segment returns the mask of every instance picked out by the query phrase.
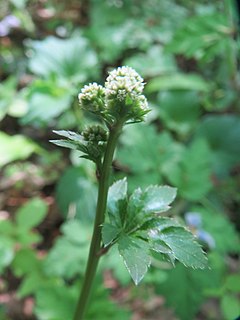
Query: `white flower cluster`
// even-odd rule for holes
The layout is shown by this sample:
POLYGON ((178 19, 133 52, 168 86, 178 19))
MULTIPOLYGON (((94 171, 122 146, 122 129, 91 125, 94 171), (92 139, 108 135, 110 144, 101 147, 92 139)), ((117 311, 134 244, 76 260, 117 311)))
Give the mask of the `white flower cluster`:
POLYGON ((145 114, 149 111, 147 101, 145 97, 142 93, 144 88, 143 78, 132 68, 127 66, 123 66, 111 71, 105 82, 105 87, 101 86, 96 83, 92 83, 84 86, 78 96, 79 102, 81 107, 104 117, 109 120, 122 118, 142 121, 145 114))
POLYGON ((118 96, 116 97, 120 100, 124 100, 127 94, 134 97, 136 95, 138 95, 142 93, 144 88, 143 78, 132 68, 127 66, 123 66, 116 69, 110 72, 105 82, 106 94, 107 97, 118 96))
POLYGON ((100 85, 95 82, 93 83, 88 84, 90 85, 85 85, 81 90, 81 91, 78 96, 79 102, 81 104, 86 101, 92 101, 97 97, 104 95, 105 88, 104 87, 100 85))

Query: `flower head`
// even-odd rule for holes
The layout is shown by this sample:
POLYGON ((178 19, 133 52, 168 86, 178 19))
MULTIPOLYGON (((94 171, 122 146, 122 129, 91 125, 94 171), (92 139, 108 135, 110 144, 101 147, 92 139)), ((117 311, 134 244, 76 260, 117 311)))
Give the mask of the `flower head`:
POLYGON ((104 109, 105 103, 104 99, 105 97, 105 89, 103 86, 99 85, 96 83, 92 83, 84 86, 78 96, 80 106, 85 109, 92 112, 100 112, 104 109))
POLYGON ((143 78, 132 68, 127 66, 123 66, 116 69, 115 69, 109 73, 109 75, 106 80, 105 84, 106 90, 106 96, 109 97, 113 96, 120 100, 124 100, 127 94, 132 95, 130 96, 138 95, 142 93, 144 87, 143 78))
POLYGON ((109 74, 106 80, 104 87, 95 83, 90 84, 85 86, 78 95, 80 106, 85 109, 101 116, 106 122, 110 123, 122 119, 126 122, 130 120, 135 121, 142 121, 145 114, 149 111, 147 101, 145 97, 142 93, 144 88, 143 78, 132 68, 127 66, 123 66, 113 70, 109 74))
POLYGON ((105 83, 106 93, 107 106, 109 110, 114 116, 126 116, 126 118, 136 120, 142 120, 143 116, 148 112, 148 108, 147 101, 145 97, 142 93, 144 88, 144 81, 142 77, 132 68, 127 66, 123 66, 116 69, 110 72, 107 78, 105 83))

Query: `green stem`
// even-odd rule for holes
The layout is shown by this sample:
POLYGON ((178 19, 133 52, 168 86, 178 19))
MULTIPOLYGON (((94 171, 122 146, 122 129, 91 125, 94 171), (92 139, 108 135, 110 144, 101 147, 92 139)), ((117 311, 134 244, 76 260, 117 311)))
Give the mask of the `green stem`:
POLYGON ((99 180, 99 187, 97 205, 95 221, 88 259, 83 285, 81 291, 77 305, 75 315, 73 320, 83 320, 92 285, 96 272, 100 256, 99 253, 101 249, 101 225, 103 224, 106 210, 107 198, 109 185, 109 181, 112 163, 114 152, 118 138, 121 132, 123 123, 119 122, 114 126, 110 129, 109 138, 107 143, 105 155, 99 180))

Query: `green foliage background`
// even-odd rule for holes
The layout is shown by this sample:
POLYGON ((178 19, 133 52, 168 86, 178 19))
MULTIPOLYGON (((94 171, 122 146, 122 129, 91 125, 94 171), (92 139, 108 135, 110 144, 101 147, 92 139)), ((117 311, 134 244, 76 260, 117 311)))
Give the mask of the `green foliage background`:
MULTIPOLYGON (((103 259, 87 319, 131 319, 134 313, 148 319, 164 319, 164 307, 170 307, 176 319, 218 319, 232 320, 240 314, 239 234, 240 226, 239 210, 240 204, 239 190, 240 136, 239 95, 240 90, 239 67, 239 18, 235 0, 216 1, 154 0, 54 1, 12 0, 0 2, 0 80, 0 141, 1 191, 5 191, 0 203, 0 274, 4 285, 0 287, 0 295, 14 289, 22 301, 33 294, 35 300, 34 313, 39 320, 61 320, 71 319, 85 267, 94 212, 97 186, 94 165, 79 157, 76 151, 59 150, 47 142, 54 137, 52 129, 81 130, 97 119, 78 107, 77 94, 86 83, 95 81, 102 84, 108 71, 117 66, 128 65, 134 68, 144 77, 146 84, 145 92, 151 109, 145 124, 125 127, 115 156, 113 181, 127 175, 130 192, 140 185, 143 189, 150 184, 167 184, 178 189, 178 195, 168 215, 176 215, 187 222, 191 230, 199 239, 209 256, 210 269, 206 271, 189 270, 178 264, 170 270, 168 263, 153 259, 154 266, 136 291, 114 250, 103 259), (116 299, 116 290, 106 290, 101 275, 110 271, 120 288, 127 292, 128 300, 116 299), (166 305, 149 308, 147 304, 157 296, 163 296, 166 305), (18 21, 18 26, 12 26, 3 19, 12 14, 18 21), (142 300, 142 307, 135 311, 133 302, 138 299, 142 300), (18 284, 12 289, 9 273, 18 280, 18 284), (188 221, 186 213, 191 213, 196 221, 188 221), (141 290, 141 286, 151 293, 147 298, 141 290)), ((0 319, 19 319, 4 303, 0 308, 0 319)))

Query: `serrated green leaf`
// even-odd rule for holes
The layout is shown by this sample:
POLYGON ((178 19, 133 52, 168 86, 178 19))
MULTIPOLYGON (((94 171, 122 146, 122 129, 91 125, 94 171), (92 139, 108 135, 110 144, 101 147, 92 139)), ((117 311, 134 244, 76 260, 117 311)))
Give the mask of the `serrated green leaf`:
POLYGON ((157 252, 159 252, 165 254, 170 254, 172 253, 171 248, 167 245, 166 244, 164 241, 157 239, 159 240, 153 241, 150 243, 151 249, 157 252))
POLYGON ((149 212, 162 212, 166 211, 170 208, 169 205, 175 199, 177 190, 178 189, 167 186, 150 186, 144 191, 143 195, 144 207, 144 211, 149 212))
POLYGON ((127 207, 126 223, 125 228, 126 231, 130 231, 133 228, 139 227, 144 221, 145 212, 143 211, 144 203, 142 200, 142 190, 139 188, 135 190, 134 191, 130 197, 129 200, 127 207))
POLYGON ((128 179, 124 178, 120 180, 119 180, 112 184, 113 185, 109 188, 108 195, 107 205, 109 209, 109 210, 114 211, 116 208, 116 203, 121 199, 122 199, 126 198, 127 194, 127 180, 128 179))
POLYGON ((145 230, 149 230, 150 234, 153 239, 155 234, 157 239, 158 238, 158 234, 163 230, 170 227, 183 227, 177 219, 171 218, 158 216, 157 218, 154 218, 148 221, 144 224, 142 229, 145 230))
POLYGON ((159 238, 167 244, 171 248, 173 256, 187 267, 198 268, 203 269, 208 266, 206 258, 200 246, 196 241, 194 237, 190 232, 185 229, 181 227, 170 227, 163 230, 159 234, 159 238))
POLYGON ((17 225, 23 229, 27 229, 27 230, 37 226, 38 225, 42 222, 45 217, 47 213, 47 209, 48 209, 47 205, 44 201, 39 198, 35 198, 29 201, 18 210, 16 216, 16 221, 17 225))
POLYGON ((136 285, 141 281, 148 269, 151 263, 149 252, 149 248, 148 244, 144 241, 138 238, 132 237, 126 235, 122 235, 118 241, 118 250, 124 261, 124 263, 131 276, 133 280, 136 285))
POLYGON ((112 242, 118 235, 120 231, 120 229, 115 226, 108 223, 104 223, 102 229, 102 239, 105 246, 106 246, 112 242))
POLYGON ((109 189, 107 206, 109 219, 110 219, 111 224, 119 227, 123 225, 124 223, 127 210, 126 208, 127 206, 127 182, 126 178, 123 179, 118 181, 113 184, 109 189))

